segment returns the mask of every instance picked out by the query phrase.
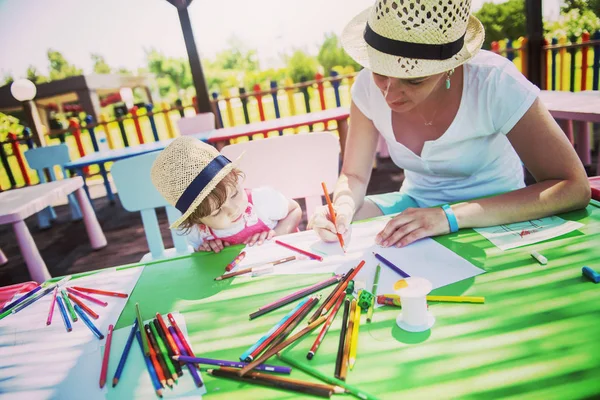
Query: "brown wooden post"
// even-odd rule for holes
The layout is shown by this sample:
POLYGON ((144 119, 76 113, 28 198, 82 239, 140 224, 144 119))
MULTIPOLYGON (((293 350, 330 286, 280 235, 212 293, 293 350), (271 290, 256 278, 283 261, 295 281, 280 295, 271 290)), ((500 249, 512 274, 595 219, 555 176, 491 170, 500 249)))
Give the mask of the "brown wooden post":
POLYGON ((527 53, 528 63, 527 67, 528 75, 528 79, 534 84, 539 87, 541 87, 542 77, 542 65, 541 60, 542 54, 543 38, 542 0, 525 0, 525 4, 527 20, 526 24, 527 28, 527 36, 528 40, 527 53))

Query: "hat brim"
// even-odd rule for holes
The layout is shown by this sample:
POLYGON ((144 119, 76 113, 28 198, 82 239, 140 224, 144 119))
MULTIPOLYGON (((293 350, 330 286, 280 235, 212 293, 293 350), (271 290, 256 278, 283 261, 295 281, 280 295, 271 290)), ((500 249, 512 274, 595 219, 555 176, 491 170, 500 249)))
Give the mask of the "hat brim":
POLYGON ((243 152, 236 160, 228 164, 222 168, 208 184, 204 188, 195 199, 188 208, 186 212, 174 222, 170 225, 170 229, 177 229, 196 209, 208 195, 208 194, 212 192, 221 180, 225 178, 235 167, 237 167, 243 155, 243 152))
POLYGON ((485 31, 480 21, 472 15, 469 16, 463 47, 458 53, 446 60, 431 60, 419 59, 412 69, 408 70, 400 68, 401 57, 380 52, 367 44, 363 36, 365 27, 372 8, 368 8, 352 19, 344 29, 341 38, 344 50, 358 63, 364 67, 378 74, 390 77, 407 79, 429 76, 445 72, 462 65, 474 57, 481 48, 485 37, 485 31))

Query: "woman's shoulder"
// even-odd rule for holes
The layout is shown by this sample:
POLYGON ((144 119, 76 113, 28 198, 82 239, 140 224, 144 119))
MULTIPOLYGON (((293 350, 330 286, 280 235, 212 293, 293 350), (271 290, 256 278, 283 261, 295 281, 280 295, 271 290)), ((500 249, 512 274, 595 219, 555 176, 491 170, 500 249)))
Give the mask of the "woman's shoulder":
POLYGON ((507 74, 511 75, 516 74, 521 74, 516 67, 513 62, 502 56, 487 50, 480 50, 477 55, 465 65, 469 69, 470 75, 476 78, 481 77, 488 78, 492 75, 500 75, 507 74))

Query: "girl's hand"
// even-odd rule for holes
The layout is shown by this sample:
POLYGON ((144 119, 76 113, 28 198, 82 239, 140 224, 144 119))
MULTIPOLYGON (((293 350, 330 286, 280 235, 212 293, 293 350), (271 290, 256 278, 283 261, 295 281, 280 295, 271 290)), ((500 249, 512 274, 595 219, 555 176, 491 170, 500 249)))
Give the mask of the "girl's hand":
POLYGON ((435 236, 449 233, 450 229, 448 221, 444 211, 438 207, 436 208, 409 208, 390 220, 385 227, 376 237, 375 242, 384 247, 388 247, 392 246, 401 247, 405 246, 413 242, 426 237, 435 236))
POLYGON ((243 243, 249 245, 247 246, 252 246, 255 244, 261 245, 263 244, 265 240, 269 240, 276 235, 275 230, 268 230, 270 231, 265 231, 258 233, 255 234, 249 238, 243 243))
POLYGON ((345 236, 354 213, 352 207, 346 203, 336 207, 334 204, 334 209, 336 213, 336 226, 334 226, 330 215, 328 206, 322 206, 317 208, 307 226, 307 229, 313 229, 324 242, 334 242, 338 241, 336 233, 338 232, 345 236))
POLYGON ((197 250, 198 251, 206 251, 208 252, 213 251, 216 253, 218 253, 226 247, 230 246, 230 243, 222 241, 223 240, 217 239, 213 239, 215 240, 205 241, 201 244, 197 250))

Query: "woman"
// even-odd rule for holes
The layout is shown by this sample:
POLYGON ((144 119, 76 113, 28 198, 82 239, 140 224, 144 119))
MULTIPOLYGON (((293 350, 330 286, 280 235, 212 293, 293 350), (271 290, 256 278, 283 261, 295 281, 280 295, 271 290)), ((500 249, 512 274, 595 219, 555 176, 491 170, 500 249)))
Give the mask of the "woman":
POLYGON ((526 80, 511 62, 502 57, 480 49, 484 38, 483 26, 475 17, 470 15, 471 0, 378 0, 374 6, 355 17, 346 27, 342 36, 343 45, 348 54, 365 68, 358 74, 352 90, 351 120, 342 171, 333 194, 337 227, 330 221, 326 207, 320 208, 308 223, 324 241, 337 241, 336 231, 344 234, 350 221, 399 212, 375 238, 381 246, 404 246, 421 238, 454 232, 461 228, 483 227, 538 218, 585 207, 590 200, 590 190, 585 171, 575 152, 559 127, 538 98, 539 89, 526 80), (392 160, 406 173, 400 192, 365 197, 380 133, 387 142, 392 160), (532 173, 538 183, 524 187, 523 165, 532 173))

